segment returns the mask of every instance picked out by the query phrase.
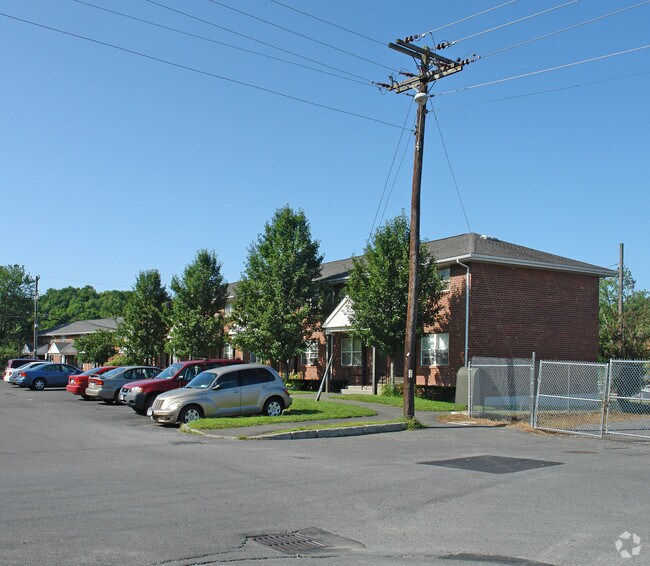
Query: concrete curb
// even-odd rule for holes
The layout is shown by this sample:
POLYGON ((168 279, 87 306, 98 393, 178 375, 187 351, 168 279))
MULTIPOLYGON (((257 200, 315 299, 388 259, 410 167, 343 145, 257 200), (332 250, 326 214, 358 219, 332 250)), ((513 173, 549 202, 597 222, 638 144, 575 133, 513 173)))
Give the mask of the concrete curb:
POLYGON ((323 438, 330 438, 382 433, 385 432, 395 432, 405 430, 407 427, 406 423, 390 423, 386 424, 382 424, 355 426, 335 428, 328 428, 312 430, 285 432, 270 433, 261 435, 247 437, 253 440, 289 440, 300 439, 323 438))
MULTIPOLYGON (((363 435, 402 431, 407 429, 407 423, 391 423, 367 425, 298 431, 284 432, 280 431, 259 435, 245 437, 246 440, 289 440, 323 438, 331 438, 363 435)), ((200 435, 212 438, 225 439, 231 440, 236 439, 242 439, 239 437, 214 435, 198 430, 191 429, 185 425, 181 425, 181 432, 200 435)))

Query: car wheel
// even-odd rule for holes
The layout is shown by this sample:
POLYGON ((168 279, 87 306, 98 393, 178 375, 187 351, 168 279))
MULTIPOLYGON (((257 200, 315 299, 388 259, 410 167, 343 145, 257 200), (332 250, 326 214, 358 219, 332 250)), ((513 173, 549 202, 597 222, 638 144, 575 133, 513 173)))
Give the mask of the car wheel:
POLYGON ((36 378, 32 383, 30 388, 33 390, 42 391, 45 387, 46 383, 44 379, 42 378, 36 378))
POLYGON ((106 399, 103 401, 107 404, 114 404, 118 403, 119 389, 115 392, 115 393, 112 399, 106 399))
POLYGON ((85 400, 90 400, 91 398, 90 396, 83 394, 81 394, 81 397, 85 400))
POLYGON ((194 405, 190 405, 190 406, 183 408, 179 416, 179 421, 184 424, 197 420, 203 417, 202 413, 199 407, 194 405))
POLYGON ((263 412, 264 415, 273 417, 280 416, 282 413, 284 408, 282 400, 276 397, 267 400, 264 405, 263 412))

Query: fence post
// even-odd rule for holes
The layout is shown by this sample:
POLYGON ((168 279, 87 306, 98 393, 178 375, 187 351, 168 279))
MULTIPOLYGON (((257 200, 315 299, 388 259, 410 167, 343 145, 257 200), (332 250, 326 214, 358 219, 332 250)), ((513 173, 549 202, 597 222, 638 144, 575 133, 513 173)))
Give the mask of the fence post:
POLYGON ((536 405, 535 400, 535 394, 536 390, 535 383, 535 361, 536 359, 535 352, 532 352, 531 360, 530 373, 530 426, 533 427, 535 420, 535 409, 536 405))
POLYGON ((468 363, 468 380, 467 393, 468 397, 467 401, 468 411, 468 416, 471 417, 472 415, 472 381, 471 360, 468 363))
POLYGON ((603 408, 601 418, 601 432, 600 437, 602 440, 603 434, 607 432, 608 425, 609 409, 611 389, 612 374, 612 370, 613 360, 610 359, 607 366, 607 372, 604 389, 603 396, 603 408))

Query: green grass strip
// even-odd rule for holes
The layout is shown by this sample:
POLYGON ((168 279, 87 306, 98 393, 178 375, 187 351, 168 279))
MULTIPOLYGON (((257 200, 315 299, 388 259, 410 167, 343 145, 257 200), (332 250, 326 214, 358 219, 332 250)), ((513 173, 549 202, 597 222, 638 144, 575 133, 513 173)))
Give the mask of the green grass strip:
MULTIPOLYGON (((359 402, 370 403, 399 407, 403 407, 403 398, 398 396, 348 395, 330 395, 330 399, 350 400, 359 402)), ((434 401, 415 397, 415 411, 442 412, 465 410, 466 406, 461 404, 439 401, 434 401)))
POLYGON ((317 401, 300 397, 294 399, 290 408, 284 411, 282 415, 278 417, 257 416, 231 417, 201 419, 189 423, 189 428, 200 430, 224 429, 257 426, 282 423, 354 418, 377 415, 372 409, 358 406, 327 401, 317 401))

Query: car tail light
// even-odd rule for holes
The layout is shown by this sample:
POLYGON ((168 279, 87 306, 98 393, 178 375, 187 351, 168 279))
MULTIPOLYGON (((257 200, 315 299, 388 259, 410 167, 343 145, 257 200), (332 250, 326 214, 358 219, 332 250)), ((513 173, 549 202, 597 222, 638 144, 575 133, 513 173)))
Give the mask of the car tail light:
POLYGON ((27 377, 27 374, 24 372, 20 372, 19 376, 23 377, 27 377))
POLYGON ((91 381, 97 385, 102 385, 105 383, 102 380, 98 379, 92 379, 91 381))

